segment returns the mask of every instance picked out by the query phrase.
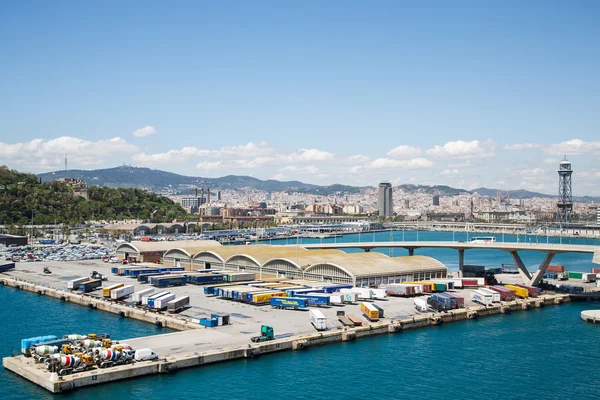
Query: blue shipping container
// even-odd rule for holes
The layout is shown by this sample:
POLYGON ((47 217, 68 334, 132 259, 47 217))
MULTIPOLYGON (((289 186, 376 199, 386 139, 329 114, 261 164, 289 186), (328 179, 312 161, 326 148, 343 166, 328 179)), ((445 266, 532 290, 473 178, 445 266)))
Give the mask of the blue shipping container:
POLYGON ((339 292, 340 289, 352 288, 354 286, 350 284, 340 284, 338 285, 329 285, 322 288, 323 289, 325 293, 332 293, 339 292))
POLYGON ((9 263, 1 265, 0 266, 0 272, 4 272, 15 268, 15 263, 9 263))
POLYGON ((140 270, 130 270, 128 274, 131 277, 137 277, 142 274, 154 273, 158 273, 158 268, 146 268, 148 269, 140 270))
POLYGON ((184 268, 182 267, 159 267, 158 270, 158 272, 169 272, 184 271, 184 268))
POLYGON ((174 276, 172 277, 167 277, 154 279, 151 283, 153 286, 157 287, 178 286, 185 285, 188 279, 184 276, 174 276))
POLYGON ((224 275, 210 274, 205 274, 207 275, 197 276, 192 276, 191 279, 190 283, 201 285, 206 284, 218 282, 225 282, 226 280, 226 276, 224 275))
POLYGON ((304 308, 308 307, 308 300, 304 298, 284 297, 272 297, 270 300, 270 305, 274 307, 289 308, 293 308, 295 309, 300 308, 304 308))
POLYGON ((312 294, 299 294, 295 296, 297 297, 307 299, 309 305, 329 305, 330 303, 330 299, 329 295, 322 294, 318 293, 313 293, 315 294, 310 293, 312 294))
POLYGON ((286 292, 288 296, 293 297, 297 297, 302 294, 317 293, 325 293, 325 289, 313 289, 307 288, 309 289, 302 289, 290 290, 286 292))
POLYGON ((149 282, 149 278, 153 276, 163 275, 165 274, 157 272, 155 273, 140 273, 137 278, 138 281, 142 283, 146 283, 149 282))

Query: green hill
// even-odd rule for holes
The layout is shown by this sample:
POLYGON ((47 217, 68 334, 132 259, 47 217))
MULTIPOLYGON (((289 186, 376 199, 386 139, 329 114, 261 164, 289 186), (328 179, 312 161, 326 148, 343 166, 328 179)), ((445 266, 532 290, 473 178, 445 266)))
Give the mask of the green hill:
POLYGON ((88 200, 76 195, 71 187, 62 182, 40 183, 35 175, 22 173, 2 167, 0 171, 0 224, 6 225, 13 224, 29 224, 33 220, 34 224, 77 223, 89 220, 105 220, 140 219, 149 220, 153 222, 166 222, 176 218, 185 216, 185 211, 178 205, 169 199, 140 189, 111 188, 91 186, 88 189, 88 200))

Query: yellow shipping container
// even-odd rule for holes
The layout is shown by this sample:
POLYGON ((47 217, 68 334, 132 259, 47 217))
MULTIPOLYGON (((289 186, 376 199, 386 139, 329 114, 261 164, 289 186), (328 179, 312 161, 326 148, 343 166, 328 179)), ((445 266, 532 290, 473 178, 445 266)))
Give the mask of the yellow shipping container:
POLYGON ((256 294, 252 296, 252 303, 255 304, 265 303, 270 301, 271 297, 287 297, 287 296, 285 292, 276 292, 272 293, 268 293, 256 294))
POLYGON ((108 287, 102 289, 102 293, 103 297, 110 297, 112 289, 113 290, 124 286, 123 282, 119 284, 115 284, 108 287))
POLYGON ((379 310, 369 307, 369 305, 370 304, 362 302, 364 303, 361 303, 361 310, 367 317, 368 318, 374 320, 378 320, 379 318, 379 310))
POLYGON ((506 285, 504 287, 515 291, 516 296, 523 298, 525 298, 529 297, 529 293, 527 289, 519 287, 520 286, 506 285))

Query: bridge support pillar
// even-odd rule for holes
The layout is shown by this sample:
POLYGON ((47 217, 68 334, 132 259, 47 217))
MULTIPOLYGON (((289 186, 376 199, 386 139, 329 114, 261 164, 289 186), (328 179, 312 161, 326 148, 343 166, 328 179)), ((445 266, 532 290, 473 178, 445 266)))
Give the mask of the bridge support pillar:
POLYGON ((408 255, 410 256, 414 256, 414 253, 415 249, 413 248, 408 248, 408 255))
POLYGON ((462 279, 463 275, 464 259, 464 257, 465 249, 459 249, 458 251, 459 261, 459 266, 460 276, 462 279))
POLYGON ((522 278, 524 283, 530 281, 532 277, 528 270, 526 268, 522 260, 516 251, 511 251, 510 253, 517 267, 522 278))
POLYGON ((365 248, 365 250, 364 248, 365 252, 369 252, 372 250, 369 248, 365 248))
POLYGON ((528 284, 531 286, 537 286, 543 278, 544 275, 553 258, 554 254, 549 252, 546 256, 545 258, 538 269, 533 275, 528 284))

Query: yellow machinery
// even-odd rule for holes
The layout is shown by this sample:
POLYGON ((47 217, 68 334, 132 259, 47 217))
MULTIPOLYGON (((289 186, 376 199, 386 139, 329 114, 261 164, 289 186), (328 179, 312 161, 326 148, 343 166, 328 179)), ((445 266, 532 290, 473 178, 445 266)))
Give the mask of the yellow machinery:
POLYGON ((98 335, 96 334, 88 334, 87 337, 87 339, 96 339, 98 335))
POLYGON ((73 353, 73 352, 71 344, 63 344, 62 347, 62 353, 66 354, 68 355, 73 353))
POLYGON ((103 347, 107 347, 108 348, 112 346, 112 340, 110 339, 102 339, 102 345, 103 347))
POLYGON ((85 354, 80 357, 81 361, 81 363, 87 366, 91 366, 94 365, 94 360, 92 356, 88 354, 85 354))
POLYGON ((113 350, 116 352, 122 352, 123 348, 123 346, 121 345, 117 345, 113 347, 113 350))

